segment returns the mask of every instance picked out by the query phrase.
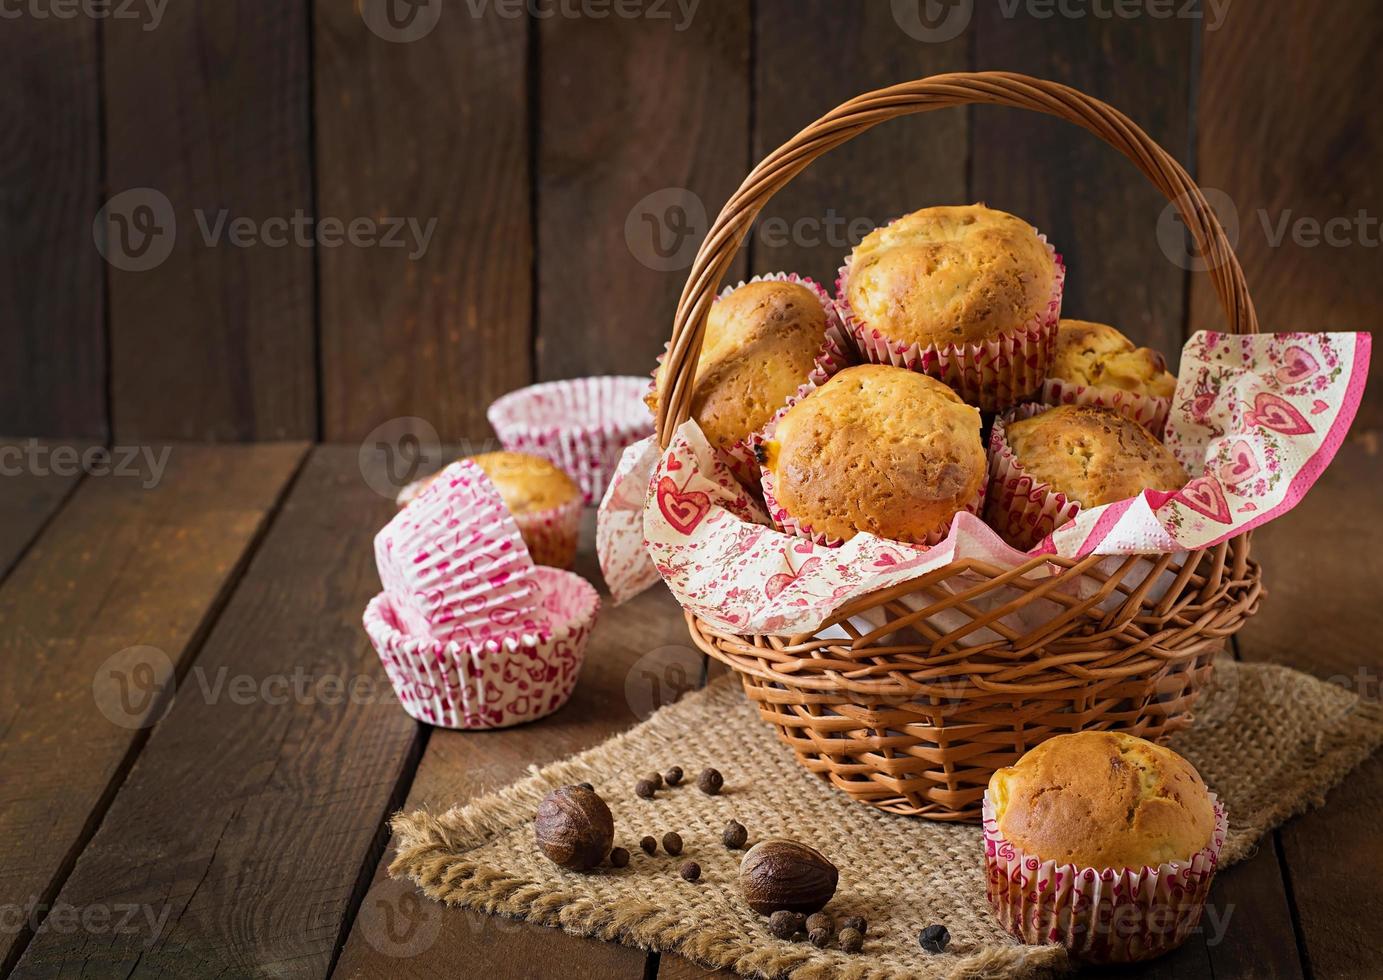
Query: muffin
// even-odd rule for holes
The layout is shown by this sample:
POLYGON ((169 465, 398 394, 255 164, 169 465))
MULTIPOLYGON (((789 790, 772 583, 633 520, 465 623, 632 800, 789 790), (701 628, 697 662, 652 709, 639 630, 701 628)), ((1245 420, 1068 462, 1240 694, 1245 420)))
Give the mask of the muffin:
POLYGON ((1198 921, 1209 890, 1225 828, 1224 814, 1192 765, 1170 749, 1123 733, 1094 731, 1053 737, 1026 753, 1015 765, 993 773, 983 802, 989 901, 1001 923, 1014 935, 1028 943, 1062 942, 1074 955, 1100 962, 1123 962, 1154 957, 1180 945, 1198 921))
MULTIPOLYGON (((567 473, 547 459, 519 452, 497 451, 469 457, 489 478, 512 516, 535 563, 560 568, 569 568, 574 560, 578 542, 583 492, 567 473)), ((430 477, 405 487, 398 497, 399 506, 406 506, 436 477, 430 477)))
POLYGON ((986 458, 980 437, 981 415, 940 381, 903 369, 880 364, 846 368, 779 417, 761 448, 763 488, 771 516, 780 528, 829 544, 838 544, 861 532, 907 543, 932 544, 945 536, 957 511, 978 509, 986 482, 986 458))
MULTIPOLYGON (((750 440, 808 383, 821 383, 844 364, 844 338, 829 295, 811 279, 782 273, 753 279, 723 292, 711 306, 693 385, 690 413, 712 446, 716 448, 743 482, 757 484, 757 468, 750 440)), ((657 384, 645 399, 656 415, 657 384)), ((664 367, 660 365, 656 381, 661 383, 664 367)))
POLYGON ((1143 490, 1176 491, 1190 479, 1172 453, 1144 427, 1114 409, 1091 405, 1066 405, 1054 407, 1026 406, 995 422, 991 435, 990 454, 991 479, 985 519, 1011 546, 1026 551, 1085 509, 1138 496, 1143 490))
POLYGON ((1113 327, 1089 321, 1062 319, 1058 326, 1055 354, 1043 385, 1041 400, 1048 404, 1096 404, 1114 408, 1144 425, 1157 436, 1161 434, 1176 386, 1176 378, 1166 370, 1166 360, 1158 351, 1138 346, 1113 327))
POLYGON ((1031 225, 1012 215, 980 205, 924 208, 873 231, 856 246, 839 274, 837 302, 846 327, 867 360, 901 366, 938 377, 956 390, 966 401, 988 411, 1005 408, 1036 392, 1047 373, 1053 351, 1065 272, 1058 256, 1031 225))

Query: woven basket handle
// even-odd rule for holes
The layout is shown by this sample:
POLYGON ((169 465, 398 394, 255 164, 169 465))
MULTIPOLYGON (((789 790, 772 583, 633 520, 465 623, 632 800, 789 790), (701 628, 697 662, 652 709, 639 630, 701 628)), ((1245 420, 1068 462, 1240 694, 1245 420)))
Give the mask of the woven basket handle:
POLYGON ((722 209, 697 254, 677 308, 670 347, 659 382, 658 433, 660 444, 666 447, 674 429, 689 417, 693 382, 708 313, 720 283, 757 215, 773 194, 823 154, 882 122, 896 117, 966 104, 990 104, 1027 109, 1055 116, 1085 128, 1126 155, 1178 209, 1205 259, 1231 330, 1236 333, 1257 333, 1257 318, 1241 269, 1219 222, 1202 193, 1179 163, 1122 113, 1100 101, 1061 84, 1005 71, 939 75, 882 89, 852 99, 803 129, 757 165, 722 209))

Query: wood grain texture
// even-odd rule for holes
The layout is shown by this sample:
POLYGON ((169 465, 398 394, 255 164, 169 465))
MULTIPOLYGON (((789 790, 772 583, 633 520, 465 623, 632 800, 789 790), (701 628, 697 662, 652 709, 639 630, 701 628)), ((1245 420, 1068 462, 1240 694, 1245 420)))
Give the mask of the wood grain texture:
MULTIPOLYGON (((970 197, 1024 217, 1047 235, 1068 266, 1062 315, 1111 323, 1139 342, 1164 351, 1174 368, 1182 345, 1186 273, 1163 254, 1155 232, 1166 201, 1123 156, 1080 128, 1034 113, 985 107, 972 110, 972 173, 970 197)), ((1193 35, 1200 21, 1183 18, 1160 19, 1145 15, 1133 20, 1094 16, 1085 4, 1083 17, 1034 17, 1023 4, 981 3, 974 8, 975 68, 1019 71, 1065 83, 1118 107, 1175 157, 1183 160, 1191 145, 1191 96, 1193 35)))
MULTIPOLYGON (((1383 117, 1376 109, 1383 100, 1383 79, 1374 63, 1383 39, 1383 7, 1370 0, 1344 0, 1317 7, 1278 0, 1233 6, 1221 29, 1205 34, 1198 129, 1200 183, 1227 193, 1239 226, 1236 248, 1265 331, 1374 329, 1383 299, 1383 277, 1379 276, 1383 213, 1383 117)), ((1383 425, 1383 358, 1374 357, 1371 392, 1361 411, 1360 424, 1374 429, 1383 425)), ((1219 322, 1209 281, 1196 281, 1192 289, 1192 327, 1215 327, 1219 322)))
MULTIPOLYGON (((55 473, 52 464, 51 453, 56 444, 45 441, 0 439, 0 583, 4 580, 25 551, 81 480, 81 473, 69 472, 66 467, 55 473)), ((84 444, 73 444, 71 449, 80 453, 88 447, 84 444)))
POLYGON ((531 379, 531 245, 525 18, 501 14, 499 4, 480 5, 478 17, 467 4, 423 5, 440 16, 428 34, 410 42, 393 43, 369 30, 357 4, 318 0, 315 4, 316 111, 319 207, 324 215, 411 218, 419 230, 406 248, 337 248, 320 252, 323 432, 328 440, 358 440, 389 419, 420 416, 447 440, 485 431, 484 409, 498 396, 531 379), (425 249, 421 245, 428 223, 435 223, 425 249))
MULTIPOLYGON (((236 577, 236 570, 304 453, 302 445, 211 448, 173 446, 166 471, 151 490, 137 477, 89 476, 0 589, 0 660, 9 666, 0 673, 0 889, 0 907, 25 909, 49 901, 89 837, 165 700, 160 689, 194 649, 236 577)), ((17 929, 0 930, 0 963, 10 963, 27 939, 30 921, 17 929)))
MULTIPOLYGON (((817 160, 769 202, 757 222, 752 237, 753 272, 793 271, 809 275, 832 291, 839 265, 856 243, 876 225, 921 207, 965 202, 969 110, 950 110, 881 125, 817 160)), ((904 32, 888 3, 839 4, 828 0, 764 0, 756 5, 755 121, 754 158, 762 159, 808 123, 855 96, 887 85, 967 68, 967 40, 963 35, 942 43, 925 43, 904 32)))
POLYGON ((43 19, 22 15, 5 19, 0 35, 0 60, 5 66, 5 81, 0 94, 0 229, 0 325, 4 325, 6 355, 0 359, 0 433, 105 439, 108 429, 106 400, 103 266, 92 236, 92 223, 101 205, 101 87, 97 24, 91 18, 43 19))
MULTIPOLYGON (((104 21, 108 175, 110 195, 145 187, 167 199, 176 226, 176 241, 165 262, 145 272, 109 268, 112 413, 116 439, 270 440, 316 437, 312 250, 297 243, 287 227, 264 224, 312 214, 307 8, 264 0, 228 0, 209 4, 166 4, 155 29, 147 18, 112 17, 104 21), (238 220, 252 227, 252 237, 238 237, 231 224, 238 220)), ((109 237, 117 248, 120 231, 113 227, 109 237)))
MULTIPOLYGON (((749 3, 700 4, 688 22, 674 3, 660 9, 665 17, 618 18, 552 17, 539 24, 540 93, 537 198, 539 234, 537 370, 541 380, 593 374, 648 374, 669 336, 677 298, 708 223, 749 170, 749 3)), ((729 271, 730 282, 744 276, 743 258, 729 271)))
POLYGON ((57 899, 80 910, 125 905, 151 911, 122 930, 41 931, 15 970, 18 977, 79 975, 321 977, 327 972, 382 838, 377 836, 420 738, 419 728, 400 708, 359 622, 364 603, 379 589, 369 542, 393 506, 367 486, 353 447, 314 450, 188 674, 167 716, 159 723, 57 899))
MULTIPOLYGON (((434 729, 414 779, 406 806, 446 808, 502 788, 525 774, 529 766, 541 766, 590 747, 641 720, 656 704, 674 699, 681 687, 654 683, 685 676, 701 656, 691 647, 676 602, 659 586, 620 606, 611 606, 607 596, 572 700, 552 717, 500 732, 463 732, 434 729)), ((454 964, 457 949, 466 948, 466 975, 494 978, 553 976, 642 978, 646 953, 529 924, 442 906, 422 897, 412 885, 387 879, 385 861, 376 872, 334 976, 348 978, 428 978, 457 974, 454 964)), ((576 570, 596 584, 601 581, 592 551, 593 523, 589 514, 576 570)))
MULTIPOLYGON (((1269 592, 1260 612, 1240 633, 1239 646, 1244 659, 1280 663, 1315 674, 1377 702, 1383 681, 1377 649, 1383 626, 1376 585, 1383 573, 1383 532, 1369 515, 1377 512, 1377 486, 1381 475, 1379 431, 1357 429, 1304 501, 1290 514, 1254 533, 1254 546, 1269 592)), ((1288 822, 1279 833, 1309 968, 1318 977, 1373 977, 1383 956, 1383 941, 1366 910, 1378 907, 1377 883, 1383 875, 1383 842, 1378 833, 1378 815, 1383 809, 1383 756, 1375 755, 1327 797, 1327 805, 1288 822)))

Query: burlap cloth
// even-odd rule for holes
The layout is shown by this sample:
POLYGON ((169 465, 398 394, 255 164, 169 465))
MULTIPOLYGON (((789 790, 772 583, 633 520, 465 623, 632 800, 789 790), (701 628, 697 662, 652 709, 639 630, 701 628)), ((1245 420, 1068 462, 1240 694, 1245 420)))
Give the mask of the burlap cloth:
MULTIPOLYGON (((892 816, 854 802, 806 772, 747 702, 736 679, 726 678, 661 710, 640 726, 467 806, 442 813, 400 813, 393 822, 399 848, 390 873, 413 879, 431 898, 562 928, 570 932, 684 955, 700 963, 752 976, 883 978, 1025 976, 1062 972, 1069 964, 1062 948, 1020 946, 999 929, 986 906, 981 839, 979 827, 892 816), (858 955, 773 938, 739 897, 734 879, 741 854, 720 843, 724 823, 733 816, 748 828, 751 840, 783 835, 816 845, 840 868, 840 884, 828 911, 868 918, 867 942, 858 955), (616 821, 616 843, 631 850, 629 866, 586 874, 563 872, 537 852, 530 823, 541 799, 552 787, 589 780, 609 803, 616 821), (632 793, 637 774, 674 765, 687 770, 688 782, 647 802, 632 793), (683 858, 644 855, 637 844, 645 833, 660 839, 666 831, 678 831, 686 844, 683 858), (953 938, 945 955, 929 955, 918 946, 917 932, 930 923, 946 924, 953 938), (727 782, 721 796, 707 796, 690 784, 707 765, 721 769, 727 782), (703 878, 693 885, 678 877, 678 867, 687 857, 700 863, 703 878)), ((1197 725, 1171 743, 1191 760, 1229 808, 1230 831, 1221 856, 1222 867, 1244 858, 1266 830, 1322 801, 1325 793, 1383 742, 1383 707, 1341 688, 1282 667, 1240 664, 1225 658, 1198 707, 1197 725)))

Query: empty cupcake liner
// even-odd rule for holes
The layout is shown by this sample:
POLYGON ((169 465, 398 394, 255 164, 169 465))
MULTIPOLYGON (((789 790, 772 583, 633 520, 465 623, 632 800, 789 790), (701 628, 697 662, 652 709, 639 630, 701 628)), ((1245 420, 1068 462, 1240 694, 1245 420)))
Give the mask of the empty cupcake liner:
POLYGON ((539 600, 531 558, 512 517, 489 479, 475 463, 463 459, 448 466, 375 536, 375 553, 381 581, 393 597, 402 626, 415 635, 429 635, 443 641, 478 642, 538 627, 534 615, 539 600))
POLYGON ((1187 860, 1134 869, 1094 868, 1059 863, 1025 853, 1002 835, 987 792, 982 807, 988 901, 1002 927, 1028 945, 1061 944, 1076 958, 1098 963, 1127 963, 1153 958, 1180 946, 1198 924, 1211 887, 1226 834, 1227 818, 1225 807, 1215 800, 1215 827, 1210 844, 1187 860))
POLYGON ((370 602, 364 614, 364 626, 404 709, 415 719, 432 725, 461 729, 487 729, 508 727, 547 716, 565 704, 575 687, 589 637, 599 610, 599 598, 594 588, 578 575, 545 566, 534 571, 542 596, 538 611, 541 627, 537 634, 511 634, 474 644, 448 642, 410 632, 401 621, 394 596, 384 591, 370 602))
POLYGON ((979 344, 924 345, 893 340, 861 319, 851 307, 845 286, 851 265, 850 256, 840 268, 836 283, 836 302, 843 325, 866 361, 903 367, 933 376, 951 386, 963 400, 986 411, 999 411, 1036 394, 1046 376, 1054 354, 1066 269, 1060 256, 1040 233, 1056 265, 1052 294, 1046 306, 1019 328, 979 344))
POLYGON ((643 378, 624 376, 600 376, 542 383, 508 393, 490 405, 486 414, 505 449, 547 458, 566 471, 580 484, 586 505, 598 504, 625 448, 652 433, 654 426, 642 398, 647 385, 643 378))
POLYGON ((1105 386, 1090 386, 1055 378, 1048 378, 1043 381, 1038 397, 1042 403, 1053 406, 1066 404, 1095 405, 1113 409, 1143 425, 1161 440, 1171 405, 1171 399, 1105 386))
POLYGON ((1045 410, 1048 406, 1029 403, 1020 406, 995 419, 991 430, 989 448, 989 487, 984 519, 1010 545, 1022 551, 1030 551, 1054 531, 1075 518, 1081 511, 1080 503, 1040 481, 1025 470, 1008 444, 1005 433, 1005 425, 1017 419, 1026 419, 1045 410))

